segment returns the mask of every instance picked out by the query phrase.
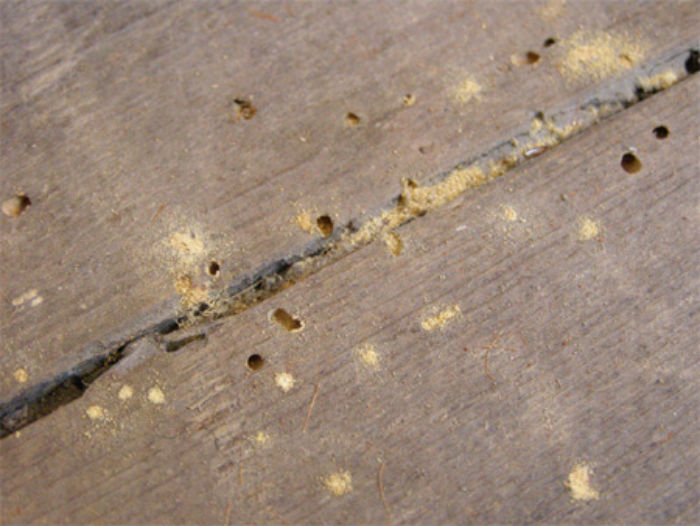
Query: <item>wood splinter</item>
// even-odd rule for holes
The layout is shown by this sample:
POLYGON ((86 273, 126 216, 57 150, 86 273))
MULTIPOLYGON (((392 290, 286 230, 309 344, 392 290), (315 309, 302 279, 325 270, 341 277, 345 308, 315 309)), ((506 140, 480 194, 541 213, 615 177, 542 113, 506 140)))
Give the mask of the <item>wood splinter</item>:
MULTIPOLYGON (((497 384, 496 380, 490 372, 489 369, 489 357, 491 352, 497 345, 504 331, 499 331, 489 345, 480 345, 480 347, 487 350, 484 356, 484 369, 486 376, 490 379, 493 384, 497 384)), ((502 349, 512 351, 517 350, 512 348, 507 347, 501 347, 502 349)))
POLYGON ((310 404, 307 413, 303 427, 301 432, 305 433, 310 419, 311 413, 315 404, 319 391, 320 385, 316 383, 310 404))
POLYGON ((383 472, 386 466, 386 465, 383 461, 379 467, 378 476, 378 489, 383 506, 387 515, 387 519, 391 522, 391 514, 390 509, 386 500, 383 487, 383 472))

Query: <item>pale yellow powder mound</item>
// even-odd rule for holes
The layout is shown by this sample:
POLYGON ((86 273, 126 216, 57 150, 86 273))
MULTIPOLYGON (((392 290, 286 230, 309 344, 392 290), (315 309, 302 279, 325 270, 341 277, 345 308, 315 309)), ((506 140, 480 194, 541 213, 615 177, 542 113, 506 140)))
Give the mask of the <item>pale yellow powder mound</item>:
POLYGON ((275 374, 275 382, 278 387, 284 392, 288 392, 293 388, 295 381, 294 377, 290 373, 284 372, 275 374))
POLYGON ((37 289, 32 289, 15 298, 12 301, 13 306, 20 306, 28 302, 31 307, 35 307, 43 302, 43 298, 39 295, 37 289))
POLYGON ((105 418, 105 412, 101 406, 97 405, 92 405, 86 409, 86 413, 89 418, 93 420, 101 420, 105 418))
POLYGON ((643 40, 625 35, 616 35, 598 31, 579 30, 561 44, 565 54, 561 60, 555 64, 560 73, 567 81, 572 82, 591 80, 598 81, 610 76, 620 73, 631 68, 643 60, 649 45, 643 40))
POLYGON ((179 232, 170 236, 168 242, 171 247, 183 255, 194 256, 202 254, 205 248, 202 241, 187 233, 179 232))
POLYGON ((455 96, 458 102, 465 104, 478 99, 482 91, 482 86, 478 83, 476 81, 473 76, 469 75, 460 82, 455 89, 455 96))
POLYGON ((270 440, 270 436, 267 432, 260 430, 262 431, 258 431, 254 438, 255 442, 259 445, 262 446, 266 445, 270 440))
POLYGON ((323 480, 325 487, 336 496, 340 496, 351 491, 352 491, 352 481, 351 474, 347 471, 340 471, 330 475, 323 480))
POLYGON ((118 394, 118 398, 123 401, 130 399, 133 395, 133 389, 131 386, 127 385, 123 385, 119 391, 118 394))
POLYGON ((21 368, 18 369, 13 372, 13 376, 18 383, 25 383, 27 382, 29 377, 28 374, 25 369, 21 368))
MULTIPOLYGON (((492 165, 487 176, 479 166, 455 169, 444 179, 432 185, 422 186, 407 178, 402 180, 402 191, 396 207, 364 223, 358 231, 348 236, 350 244, 366 243, 374 239, 379 234, 391 231, 409 219, 423 214, 453 200, 469 189, 478 187, 486 183, 490 178, 498 176, 505 172, 505 167, 500 162, 492 165)), ((511 160, 503 160, 507 165, 511 160)))
POLYGON ((315 226, 311 216, 307 211, 303 211, 296 215, 294 219, 298 226, 307 233, 311 233, 314 229, 315 226))
POLYGON ((518 215, 515 209, 508 205, 501 205, 502 215, 504 219, 510 222, 514 222, 518 220, 518 215))
POLYGON ((207 301, 208 297, 207 287, 194 285, 191 278, 189 275, 180 275, 175 278, 174 282, 174 286, 177 292, 181 297, 182 302, 187 308, 207 301))
POLYGON ((597 500, 599 497, 599 492, 591 487, 590 479, 592 472, 588 465, 582 463, 578 463, 569 474, 567 482, 565 484, 569 489, 574 500, 597 500))
POLYGON ((376 350, 375 346, 371 344, 366 344, 356 350, 356 354, 359 361, 362 365, 368 369, 373 370, 377 370, 379 367, 379 355, 376 350))
POLYGON ((387 248, 392 255, 397 256, 402 252, 403 247, 403 243, 399 235, 393 231, 389 231, 384 233, 383 240, 387 248))
POLYGON ((600 234, 601 228, 599 223, 588 217, 582 217, 578 219, 578 233, 579 239, 584 240, 590 240, 596 237, 600 234))
POLYGON ((480 186, 487 182, 488 178, 478 166, 455 170, 442 180, 431 186, 419 186, 409 180, 404 180, 402 196, 404 205, 412 212, 418 214, 434 209, 456 198, 468 189, 480 186))
POLYGON ((155 386, 150 388, 147 394, 147 397, 150 402, 154 404, 161 404, 165 403, 165 396, 162 390, 159 387, 155 386))
POLYGON ((651 92, 668 88, 674 85, 678 80, 678 76, 676 72, 672 70, 668 70, 664 72, 650 77, 640 77, 638 80, 640 85, 645 92, 651 92))
POLYGON ((435 315, 424 319, 421 323, 421 327, 426 331, 431 331, 443 327, 461 313, 460 307, 456 304, 447 307, 435 315))

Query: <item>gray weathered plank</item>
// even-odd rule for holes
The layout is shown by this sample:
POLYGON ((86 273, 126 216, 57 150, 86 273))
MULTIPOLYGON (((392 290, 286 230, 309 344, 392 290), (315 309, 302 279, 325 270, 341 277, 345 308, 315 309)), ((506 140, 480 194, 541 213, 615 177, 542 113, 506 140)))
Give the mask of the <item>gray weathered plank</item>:
POLYGON ((162 353, 146 337, 139 350, 94 384, 84 397, 0 442, 3 464, 4 519, 10 523, 373 523, 498 523, 515 522, 694 523, 700 520, 697 502, 697 379, 698 220, 697 109, 699 80, 695 77, 656 95, 546 153, 500 179, 398 229, 405 250, 395 257, 379 242, 372 243, 257 306, 207 329, 207 341, 191 343, 175 353, 162 353), (598 499, 574 500, 564 484, 576 464, 589 465, 598 499), (269 319, 268 311, 282 307, 305 322, 301 332, 288 332, 269 319), (420 323, 436 312, 456 304, 461 311, 441 328, 425 331, 420 323), (351 475, 352 489, 336 497, 324 483, 330 475, 346 471, 351 475), (632 175, 620 167, 620 157, 632 147, 644 167, 632 175), (289 372, 297 381, 286 394, 276 384, 276 373, 289 372), (373 345, 379 359, 375 367, 362 361, 362 348, 373 345), (149 403, 149 390, 156 385, 164 393, 164 404, 149 403), (266 361, 259 370, 248 370, 246 360, 257 353, 266 361), (663 124, 671 131, 667 139, 657 139, 651 130, 663 124), (133 397, 121 401, 117 395, 128 384, 133 397), (585 217, 601 227, 595 236, 585 217), (377 484, 381 472, 384 503, 377 484))
POLYGON ((27 387, 55 377, 84 358, 174 314, 182 291, 194 301, 204 289, 213 290, 281 255, 300 251, 312 238, 292 222, 299 210, 330 214, 338 225, 376 210, 398 193, 398 179, 407 175, 422 181, 526 129, 536 111, 562 111, 569 120, 577 118, 575 109, 595 95, 613 100, 625 97, 649 64, 664 64, 695 41, 699 17, 693 3, 568 2, 540 4, 501 2, 442 2, 228 5, 211 2, 60 3, 52 2, 0 3, 2 70, 2 199, 24 191, 33 203, 18 219, 1 216, 0 400, 6 401, 27 387), (570 49, 568 42, 579 29, 589 33, 615 65, 606 79, 592 73, 570 81, 557 67, 570 49), (236 119, 234 98, 250 100, 258 109, 252 119, 236 119), (177 232, 197 238, 191 255, 168 244, 177 232), (472 78, 483 90, 469 100, 456 89, 472 78), (541 54, 541 60, 532 66, 514 66, 528 49, 541 54), (211 259, 221 263, 221 276, 211 280, 204 270, 211 259), (360 116, 360 126, 348 127, 344 117, 349 110, 360 116), (415 94, 416 104, 408 107, 402 100, 406 93, 415 94), (548 36, 559 39, 553 47, 541 47, 548 36))

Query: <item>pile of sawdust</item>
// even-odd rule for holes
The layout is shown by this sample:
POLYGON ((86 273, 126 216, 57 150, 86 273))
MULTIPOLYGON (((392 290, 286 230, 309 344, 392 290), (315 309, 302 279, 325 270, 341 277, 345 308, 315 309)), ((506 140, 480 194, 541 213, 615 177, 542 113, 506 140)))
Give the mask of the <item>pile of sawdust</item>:
POLYGON ((564 55, 555 65, 562 76, 569 82, 576 82, 590 80, 598 81, 629 69, 636 65, 644 58, 649 45, 641 39, 631 37, 625 34, 616 35, 598 31, 578 30, 570 38, 562 43, 564 55))
POLYGON ((123 401, 125 401, 129 399, 133 396, 133 388, 129 385, 124 384, 120 389, 118 393, 118 398, 123 401))
POLYGON ((336 496, 340 496, 351 491, 352 491, 352 481, 351 474, 347 471, 340 471, 330 475, 323 480, 325 487, 336 496))
POLYGON ((678 80, 678 76, 676 72, 670 69, 662 73, 649 77, 639 77, 638 80, 640 87, 647 93, 656 91, 668 88, 674 85, 678 80))
POLYGON ((280 372, 275 375, 275 382, 278 387, 285 393, 289 391, 293 388, 295 381, 294 377, 290 373, 284 372, 280 372))
POLYGON ((379 363, 380 359, 375 347, 373 344, 366 344, 356 350, 356 355, 359 362, 366 368, 370 370, 376 371, 379 367, 379 363))
POLYGON ((399 235, 396 232, 390 231, 384 233, 382 237, 385 244, 387 248, 392 255, 397 256, 402 252, 403 247, 403 243, 399 235))
POLYGON ((101 420, 105 419, 106 414, 104 409, 98 405, 92 405, 87 408, 86 411, 87 416, 92 420, 101 420))
POLYGON ((459 83, 455 89, 455 97, 459 103, 466 104, 473 100, 478 100, 482 90, 482 86, 478 83, 476 81, 473 76, 469 75, 459 83))
POLYGON ((196 282, 201 274, 201 269, 209 254, 201 236, 196 236, 191 230, 172 233, 164 242, 171 250, 175 256, 171 268, 173 275, 173 286, 180 297, 183 308, 188 309, 207 301, 209 297, 209 291, 205 284, 196 282))
POLYGON ((161 389, 157 386, 149 388, 147 395, 148 400, 152 403, 158 405, 165 403, 165 395, 161 389))
POLYGON ((424 319, 421 323, 421 327, 426 331, 432 331, 438 328, 442 328, 454 318, 461 313, 460 307, 456 304, 447 307, 435 315, 424 319))
POLYGON ((518 215, 515 209, 508 205, 501 205, 502 215, 504 219, 510 222, 514 222, 518 220, 518 215))
POLYGON ((12 300, 12 305, 18 307, 28 303, 31 307, 35 307, 43 302, 43 298, 38 293, 38 289, 32 289, 28 291, 13 299, 12 300))
POLYGON ((256 433, 256 434, 254 438, 255 443, 260 446, 265 446, 270 440, 270 435, 266 432, 261 430, 256 433))
POLYGON ((18 369, 13 372, 13 376, 18 383, 26 383, 28 380, 29 376, 25 369, 21 368, 18 369))
POLYGON ((208 297, 208 293, 206 287, 193 284, 191 277, 187 274, 176 276, 174 283, 175 288, 177 292, 181 297, 183 303, 187 308, 198 304, 207 301, 208 297))
POLYGON ((496 177, 505 172, 512 161, 508 159, 492 164, 488 175, 478 166, 454 169, 448 176, 432 185, 420 186, 412 180, 407 178, 402 180, 402 191, 397 204, 392 210, 386 211, 363 224, 358 231, 347 236, 348 241, 353 245, 371 242, 378 234, 389 232, 411 218, 422 215, 456 198, 469 189, 483 185, 491 178, 496 177))
POLYGON ((600 224, 592 219, 588 217, 580 217, 578 220, 578 235, 580 240, 588 240, 592 239, 596 237, 600 234, 601 228, 600 224))
POLYGON ((597 500, 599 497, 599 492, 592 487, 591 486, 590 479, 592 472, 588 465, 579 462, 572 470, 569 474, 567 482, 564 483, 569 489, 574 500, 597 500))
POLYGON ((204 246, 203 242, 192 235, 183 232, 179 232, 172 235, 168 240, 169 245, 184 257, 196 257, 204 252, 204 246))
POLYGON ((301 229, 308 233, 312 233, 314 231, 315 225, 310 214, 306 211, 301 211, 295 216, 294 220, 301 229))
POLYGON ((419 215, 439 207, 461 195, 468 189, 480 186, 487 182, 488 178, 480 167, 470 167, 455 170, 442 180, 431 186, 419 186, 408 178, 403 181, 402 203, 411 213, 419 215))

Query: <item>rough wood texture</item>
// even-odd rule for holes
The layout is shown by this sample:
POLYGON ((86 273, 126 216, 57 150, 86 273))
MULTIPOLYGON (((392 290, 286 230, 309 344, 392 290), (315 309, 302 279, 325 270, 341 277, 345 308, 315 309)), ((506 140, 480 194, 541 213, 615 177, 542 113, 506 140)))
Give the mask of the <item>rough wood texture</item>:
POLYGON ((330 214, 338 225, 373 212, 397 195, 400 176, 424 180, 527 130, 532 117, 538 110, 567 116, 563 124, 575 119, 581 105, 595 99, 624 100, 633 91, 637 77, 684 55, 698 30, 698 11, 692 1, 668 4, 621 2, 477 3, 416 2, 406 3, 247 5, 213 3, 122 2, 0 2, 2 69, 2 199, 24 191, 33 205, 20 218, 2 218, 0 397, 4 403, 25 388, 53 378, 105 348, 119 344, 176 312, 182 290, 215 289, 279 256, 298 251, 312 239, 292 221, 301 210, 330 214), (640 57, 614 47, 625 76, 584 75, 571 81, 557 67, 567 54, 567 43, 579 29, 604 32, 643 48, 640 57), (168 243, 177 232, 197 238, 196 255, 176 251, 168 243), (258 112, 250 119, 238 118, 236 97, 252 102, 258 112), (204 271, 211 259, 221 263, 221 276, 211 280, 204 271), (542 55, 537 64, 517 66, 529 49, 542 55), (358 127, 347 126, 344 116, 351 110, 361 118, 358 127), (18 383, 12 373, 23 369, 29 382, 18 383), (407 92, 417 97, 413 107, 403 103, 407 92), (476 95, 469 90, 471 79, 482 87, 476 95), (542 47, 548 37, 559 39, 554 46, 542 47))
POLYGON ((697 389, 698 195, 697 137, 700 84, 696 76, 664 91, 572 139, 500 179, 398 229, 404 250, 393 257, 382 243, 372 243, 250 310, 206 328, 207 340, 191 343, 175 353, 164 353, 148 338, 77 401, 0 442, 3 460, 3 516, 8 523, 373 523, 496 523, 513 522, 698 523, 697 389), (579 461, 591 466, 598 500, 574 501, 564 482, 579 461), (302 332, 288 332, 267 317, 274 308, 283 308, 305 322, 302 332), (441 328, 426 332, 420 322, 455 304, 461 310, 441 328), (331 474, 349 472, 353 489, 336 497, 325 483, 331 474), (619 158, 633 146, 643 166, 636 174, 625 173, 619 158), (290 372, 297 381, 287 394, 276 386, 276 373, 290 372), (254 353, 266 360, 262 368, 250 372, 245 361, 254 353), (150 403, 148 390, 156 385, 164 392, 164 404, 150 403), (373 345, 379 362, 361 360, 366 345, 373 345), (133 397, 123 402, 117 395, 126 384, 133 388, 133 397), (661 141, 651 131, 662 124, 671 134, 661 141), (103 418, 88 419, 88 409, 98 406, 103 418), (584 217, 600 226, 597 234, 584 217))

